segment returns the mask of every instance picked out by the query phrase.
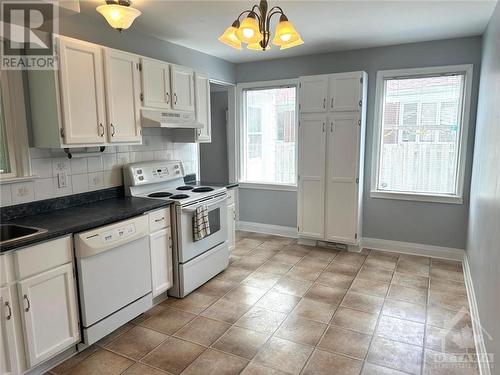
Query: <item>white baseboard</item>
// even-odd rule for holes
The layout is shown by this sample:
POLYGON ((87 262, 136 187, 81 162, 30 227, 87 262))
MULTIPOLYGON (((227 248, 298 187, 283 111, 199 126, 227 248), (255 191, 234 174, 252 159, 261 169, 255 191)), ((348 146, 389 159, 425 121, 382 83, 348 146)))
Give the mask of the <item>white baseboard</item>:
POLYGON ((372 249, 416 255, 455 260, 464 260, 465 251, 462 249, 453 248, 436 246, 423 244, 404 242, 363 237, 361 241, 361 247, 372 249))
POLYGON ((280 226, 253 222, 241 221, 237 221, 237 228, 238 230, 254 232, 258 233, 269 234, 288 237, 294 238, 298 238, 298 232, 296 227, 280 226))
POLYGON ((479 367, 480 375, 491 375, 489 363, 486 359, 488 358, 484 338, 484 331, 481 325, 480 320, 479 312, 475 295, 475 292, 468 262, 467 256, 465 255, 462 264, 463 262, 464 275, 469 304, 475 343, 478 358, 483 360, 478 361, 479 367))

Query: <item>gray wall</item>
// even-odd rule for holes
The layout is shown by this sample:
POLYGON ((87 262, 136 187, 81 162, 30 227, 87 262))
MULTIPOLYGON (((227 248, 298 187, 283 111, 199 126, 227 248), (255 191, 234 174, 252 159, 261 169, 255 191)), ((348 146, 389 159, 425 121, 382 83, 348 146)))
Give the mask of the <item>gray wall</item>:
POLYGON ((235 64, 229 62, 225 60, 209 55, 134 31, 133 26, 129 29, 120 33, 110 27, 102 17, 93 17, 83 14, 79 14, 71 16, 60 18, 60 34, 118 49, 154 58, 189 67, 209 75, 211 79, 215 79, 231 83, 235 83, 235 64))
POLYGON ((499 322, 500 302, 499 288, 500 284, 500 274, 499 270, 500 260, 500 145, 500 33, 500 4, 498 4, 483 40, 483 53, 478 108, 470 208, 469 227, 467 246, 467 256, 470 267, 481 323, 484 329, 493 339, 489 340, 486 334, 485 341, 487 352, 494 354, 497 363, 491 370, 493 374, 500 374, 500 367, 498 363, 500 356, 500 326, 499 322))
MULTIPOLYGON (((236 82, 245 82, 292 78, 307 75, 365 70, 369 74, 367 120, 367 136, 365 158, 365 182, 363 232, 364 237, 411 242, 458 248, 465 248, 473 145, 480 63, 481 59, 481 37, 455 39, 427 42, 314 55, 252 63, 238 64, 236 68, 236 82), (474 75, 465 184, 465 202, 461 205, 404 201, 383 199, 373 199, 369 197, 371 173, 373 126, 376 74, 379 70, 433 66, 474 63, 474 75)), ((248 189, 240 192, 240 219, 271 224, 266 204, 261 204, 260 196, 265 196, 267 201, 280 202, 281 206, 296 207, 296 196, 289 193, 273 192, 271 200, 268 192, 249 191, 248 189), (246 194, 251 194, 252 200, 246 199, 246 194)), ((273 213, 282 217, 281 223, 273 220, 273 224, 296 226, 296 213, 287 209, 283 214, 273 213), (293 215, 293 219, 288 216, 293 215)))
POLYGON ((200 143, 200 169, 202 181, 224 183, 229 182, 227 145, 226 118, 226 111, 228 108, 228 91, 218 91, 210 93, 211 101, 211 121, 212 143, 200 143))
POLYGON ((296 227, 297 223, 297 192, 250 189, 239 188, 239 220, 244 221, 262 223, 273 225, 296 227))

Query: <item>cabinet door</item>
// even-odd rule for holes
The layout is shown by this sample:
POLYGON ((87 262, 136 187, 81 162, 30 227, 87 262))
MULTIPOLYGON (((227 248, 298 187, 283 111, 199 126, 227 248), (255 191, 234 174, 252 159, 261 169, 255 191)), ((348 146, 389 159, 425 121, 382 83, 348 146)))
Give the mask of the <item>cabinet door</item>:
POLYGON ((166 63, 148 59, 141 59, 142 71, 143 104, 145 107, 160 108, 164 108, 168 109, 171 108, 171 102, 170 73, 170 66, 166 63))
POLYGON ((172 108, 178 110, 191 111, 195 111, 194 78, 194 72, 190 69, 178 66, 172 66, 171 71, 172 103, 172 108))
POLYGON ((78 314, 72 264, 69 263, 30 278, 20 281, 18 290, 22 308, 22 315, 25 334, 25 345, 30 368, 73 345, 79 341, 78 314))
POLYGON ((360 101, 362 97, 362 81, 361 83, 362 73, 343 73, 341 74, 334 74, 329 77, 329 110, 337 112, 342 111, 359 111, 361 107, 360 105, 360 101))
POLYGON ((335 114, 330 117, 327 161, 327 190, 326 205, 327 209, 326 220, 326 239, 332 241, 357 243, 358 203, 359 145, 360 126, 358 124, 359 117, 358 113, 348 113, 346 114, 335 114))
POLYGON ((113 50, 104 49, 104 59, 106 90, 106 98, 108 129, 108 138, 110 142, 134 142, 138 143, 142 142, 142 137, 140 131, 140 92, 139 59, 137 56, 113 50))
POLYGON ((7 286, 0 288, 0 371, 0 375, 16 375, 21 373, 19 363, 19 354, 17 351, 17 341, 22 338, 16 337, 15 328, 15 319, 13 302, 10 287, 7 286))
POLYGON ((326 136, 326 116, 316 115, 317 116, 301 117, 299 124, 299 156, 298 168, 299 172, 298 189, 298 216, 299 234, 306 237, 322 239, 324 236, 324 208, 325 186, 325 158, 326 136))
POLYGON ((196 106, 196 117, 198 122, 202 123, 204 127, 200 129, 196 129, 196 138, 197 142, 203 143, 207 143, 211 142, 211 124, 210 101, 210 85, 208 77, 200 74, 196 74, 195 78, 196 106))
POLYGON ((105 143, 106 139, 105 120, 104 88, 101 47, 88 43, 74 40, 58 39, 59 53, 59 60, 60 90, 64 131, 64 143, 69 145, 76 144, 96 144, 105 143))
POLYGON ((312 77, 305 77, 301 79, 299 88, 300 96, 299 107, 301 113, 320 112, 326 112, 326 106, 328 82, 327 76, 316 76, 312 77))
POLYGON ((171 228, 170 227, 152 234, 150 236, 151 265, 152 271, 152 293, 154 297, 169 289, 173 285, 172 252, 172 247, 171 228))
POLYGON ((231 204, 227 206, 228 210, 227 212, 228 232, 228 243, 229 251, 230 251, 234 250, 235 246, 235 233, 236 225, 235 220, 236 222, 235 213, 235 204, 231 204))

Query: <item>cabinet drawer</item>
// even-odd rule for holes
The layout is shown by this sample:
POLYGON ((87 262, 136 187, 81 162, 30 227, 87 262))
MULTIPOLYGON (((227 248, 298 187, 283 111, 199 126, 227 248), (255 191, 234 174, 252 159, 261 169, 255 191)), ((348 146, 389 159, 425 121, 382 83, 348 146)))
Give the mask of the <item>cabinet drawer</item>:
POLYGON ((236 191, 237 188, 231 188, 227 190, 228 197, 227 202, 228 205, 234 204, 235 203, 235 199, 236 191))
POLYGON ((170 210, 169 208, 166 208, 162 209, 151 212, 148 214, 149 218, 149 223, 150 233, 152 233, 167 227, 170 226, 170 210))
POLYGON ((73 260, 72 251, 71 236, 67 236, 55 240, 49 241, 22 249, 15 252, 14 255, 17 278, 21 280, 70 262, 73 260))

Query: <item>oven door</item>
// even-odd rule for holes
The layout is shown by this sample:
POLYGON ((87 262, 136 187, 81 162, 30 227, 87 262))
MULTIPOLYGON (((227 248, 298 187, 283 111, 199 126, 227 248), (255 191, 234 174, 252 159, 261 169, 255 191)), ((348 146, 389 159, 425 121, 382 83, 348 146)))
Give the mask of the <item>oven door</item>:
POLYGON ((227 193, 221 196, 217 196, 211 199, 186 206, 177 206, 178 240, 177 244, 178 250, 178 263, 185 263, 203 253, 227 240, 227 193), (194 241, 193 228, 193 219, 196 209, 201 205, 206 205, 208 210, 208 216, 210 227, 210 235, 198 241, 194 241))

